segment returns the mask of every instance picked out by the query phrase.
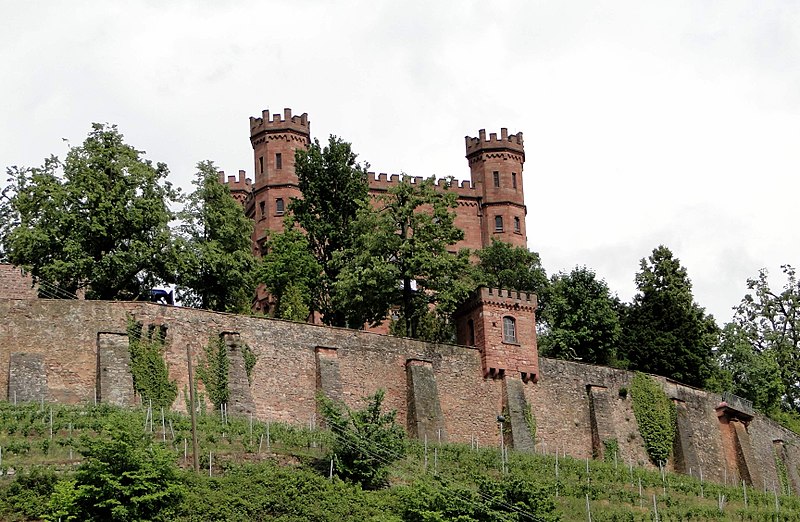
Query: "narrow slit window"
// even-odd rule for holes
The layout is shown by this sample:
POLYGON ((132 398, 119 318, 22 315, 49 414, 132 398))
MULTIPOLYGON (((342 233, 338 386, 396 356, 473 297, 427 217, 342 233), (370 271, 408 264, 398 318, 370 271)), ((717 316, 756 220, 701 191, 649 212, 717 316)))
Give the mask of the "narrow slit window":
POLYGON ((280 214, 278 215, 284 214, 285 209, 284 208, 284 201, 282 198, 278 198, 277 200, 276 198, 276 214, 280 214))
POLYGON ((276 169, 282 169, 282 157, 281 153, 276 153, 275 158, 276 169))
POLYGON ((516 323, 514 318, 509 316, 503 317, 503 334, 504 342, 511 343, 517 343, 516 323))
POLYGON ((496 216, 495 219, 495 232, 502 232, 503 230, 503 220, 502 216, 496 216))
POLYGON ((260 211, 260 216, 262 219, 266 217, 265 203, 266 202, 262 201, 259 203, 260 211))
POLYGON ((469 318, 468 323, 468 346, 475 346, 475 331, 474 320, 469 318))
POLYGON ((519 217, 514 217, 514 232, 519 233, 521 232, 521 228, 520 219, 519 217))
POLYGON ((512 186, 515 190, 517 187, 517 175, 516 173, 512 173, 512 186))
POLYGON ((494 187, 499 188, 500 186, 500 175, 498 171, 494 171, 493 174, 493 179, 494 187))
POLYGON ((262 175, 264 172, 264 165, 263 156, 260 156, 259 159, 259 170, 262 175))

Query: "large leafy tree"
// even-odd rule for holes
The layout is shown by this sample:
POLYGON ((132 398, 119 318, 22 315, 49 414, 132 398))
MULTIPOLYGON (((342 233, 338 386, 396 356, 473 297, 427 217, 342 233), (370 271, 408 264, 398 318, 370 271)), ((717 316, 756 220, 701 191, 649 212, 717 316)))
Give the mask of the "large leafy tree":
POLYGON ((0 227, 0 238, 8 262, 29 268, 35 280, 42 280, 66 294, 85 290, 88 299, 133 299, 159 283, 170 279, 169 262, 173 239, 168 225, 173 216, 168 206, 177 200, 178 194, 166 180, 168 169, 164 163, 153 164, 144 158, 142 152, 125 143, 116 126, 94 124, 83 145, 71 147, 63 164, 55 157, 48 158, 40 168, 9 168, 9 183, 4 190, 0 213, 4 219, 0 227))
POLYGON ((310 251, 321 267, 321 275, 314 295, 314 308, 322 313, 322 320, 328 325, 342 326, 346 324, 345 313, 332 304, 336 293, 333 283, 337 280, 341 264, 334 261, 334 254, 352 248, 354 235, 353 227, 357 212, 368 200, 368 187, 365 167, 357 163, 357 155, 353 152, 350 144, 334 136, 330 136, 328 146, 322 147, 317 139, 307 149, 296 151, 296 172, 302 199, 292 199, 289 207, 298 225, 305 231, 310 251))
MULTIPOLYGON (((463 232, 454 225, 456 198, 454 193, 438 190, 433 177, 415 184, 406 175, 399 183, 378 199, 376 209, 367 204, 360 209, 353 248, 336 257, 342 263, 339 277, 335 284, 336 296, 334 303, 345 312, 349 325, 380 324, 392 309, 397 311, 404 335, 419 338, 422 331, 420 327, 430 316, 433 304, 439 323, 448 323, 449 315, 474 287, 476 283, 464 274, 470 274, 468 252, 452 253, 453 245, 463 237, 463 232)), ((427 329, 435 337, 445 335, 446 327, 427 329)))
POLYGON ((197 173, 193 182, 195 189, 189 196, 186 207, 180 214, 181 219, 177 279, 180 298, 184 304, 211 310, 244 313, 250 310, 257 279, 257 260, 252 251, 251 241, 252 223, 245 215, 241 206, 230 194, 229 188, 220 181, 217 170, 212 161, 204 161, 197 164, 197 173))
POLYGON ((545 271, 542 266, 539 254, 522 247, 517 247, 493 238, 491 245, 475 252, 479 260, 478 267, 479 275, 482 284, 492 287, 510 289, 536 293, 542 296, 548 285, 548 279, 545 271))
POLYGON ((310 312, 322 272, 320 264, 310 251, 308 238, 288 220, 287 226, 283 232, 270 236, 267 243, 267 253, 263 259, 261 279, 276 301, 274 315, 279 318, 305 322, 310 312))
POLYGON ((800 411, 800 309, 800 283, 792 266, 785 264, 782 268, 786 281, 782 289, 775 291, 769 286, 768 273, 765 269, 760 271, 758 277, 748 280, 747 285, 749 290, 737 308, 732 322, 726 326, 720 353, 721 366, 732 373, 735 392, 749 399, 766 411, 772 410, 780 399, 784 409, 800 411), (774 382, 776 375, 781 383, 774 382))
POLYGON ((615 359, 615 353, 621 332, 620 322, 615 297, 612 297, 605 281, 597 278, 594 271, 584 266, 575 268, 569 273, 559 273, 553 277, 548 293, 548 303, 540 316, 546 327, 544 334, 540 338, 540 346, 544 355, 565 359, 573 359, 596 364, 611 364, 615 359))
POLYGON ((649 258, 640 260, 640 271, 636 276, 637 294, 624 314, 623 325, 622 352, 632 368, 669 377, 691 385, 702 386, 713 370, 712 349, 717 343, 719 330, 712 316, 706 314, 704 309, 694 302, 690 280, 685 269, 669 249, 663 245, 654 249, 649 258))

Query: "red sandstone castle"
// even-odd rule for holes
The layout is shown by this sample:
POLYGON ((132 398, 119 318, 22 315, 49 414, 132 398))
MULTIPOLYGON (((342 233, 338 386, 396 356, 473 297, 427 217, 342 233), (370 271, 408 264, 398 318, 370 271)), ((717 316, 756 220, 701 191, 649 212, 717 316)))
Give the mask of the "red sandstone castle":
MULTIPOLYGON (((522 133, 510 134, 502 127, 500 136, 480 130, 477 137, 465 137, 467 158, 470 169, 470 180, 448 186, 447 180, 439 180, 438 187, 442 190, 450 190, 458 195, 455 225, 464 231, 464 238, 455 248, 479 249, 490 245, 494 238, 518 246, 527 247, 523 182, 524 146, 522 133)), ((310 122, 306 113, 296 117, 288 107, 282 115, 263 111, 260 118, 250 117, 250 139, 254 154, 255 182, 245 177, 245 171, 240 170, 238 178, 221 176, 233 195, 245 208, 246 215, 254 221, 253 251, 260 256, 267 231, 281 231, 290 199, 302 197, 295 170, 295 152, 308 146, 311 140, 310 122)), ((474 299, 463 305, 457 325, 458 344, 481 347, 485 375, 503 376, 506 371, 518 372, 524 380, 535 380, 538 373, 535 326, 536 296, 507 290, 481 289, 474 299)), ((379 195, 401 180, 399 175, 369 173, 370 194, 379 195)), ((268 308, 268 296, 260 291, 254 309, 265 313, 268 308)), ((412 182, 419 182, 423 178, 415 177, 412 182)))

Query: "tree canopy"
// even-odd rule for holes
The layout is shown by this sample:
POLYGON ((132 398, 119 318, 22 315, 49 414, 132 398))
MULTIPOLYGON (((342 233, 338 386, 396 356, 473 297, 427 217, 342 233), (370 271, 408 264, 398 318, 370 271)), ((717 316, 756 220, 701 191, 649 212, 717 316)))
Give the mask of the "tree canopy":
POLYGON ((357 155, 353 152, 350 144, 331 134, 327 146, 322 147, 317 139, 306 150, 300 149, 296 152, 296 173, 302 198, 292 200, 289 207, 298 225, 305 231, 310 251, 321 268, 321 276, 315 289, 313 307, 322 313, 322 319, 327 325, 346 326, 345 312, 333 305, 337 291, 333 283, 338 279, 341 262, 334 262, 334 254, 343 252, 352 246, 354 238, 353 228, 357 212, 368 202, 368 187, 365 167, 357 163, 357 155))
POLYGON ((171 280, 169 263, 172 244, 169 223, 173 216, 168 206, 177 201, 178 194, 166 179, 168 172, 165 164, 144 159, 142 152, 125 143, 116 126, 94 124, 83 145, 71 147, 63 163, 55 157, 48 158, 40 168, 8 168, 9 184, 3 192, 0 214, 5 218, 0 227, 1 247, 10 263, 28 268, 35 280, 43 280, 72 295, 83 289, 88 299, 133 299, 160 283, 171 280))
POLYGON ((267 250, 263 263, 261 279, 276 301, 275 317, 303 322, 308 318, 322 275, 322 270, 318 260, 311 254, 308 237, 288 222, 284 231, 270 236, 266 244, 267 250))
POLYGON ((537 293, 541 299, 548 284, 548 279, 538 253, 529 251, 527 248, 514 246, 492 237, 491 245, 477 251, 479 276, 482 284, 492 287, 518 290, 537 293))
POLYGON ((216 168, 211 160, 198 163, 194 181, 195 191, 189 195, 186 207, 180 214, 181 221, 177 260, 178 271, 177 278, 180 299, 187 305, 219 311, 245 313, 249 312, 256 286, 258 260, 252 252, 251 237, 253 223, 245 215, 242 207, 230 194, 229 188, 221 182, 216 168))
POLYGON ((609 289, 605 281, 597 278, 594 271, 584 266, 575 268, 569 273, 560 273, 554 276, 549 287, 547 305, 543 310, 540 319, 546 326, 540 340, 540 345, 543 355, 565 359, 573 359, 595 364, 609 364, 615 360, 616 349, 621 333, 620 323, 615 298, 611 296, 609 289))
POLYGON ((623 315, 622 354, 629 362, 632 369, 658 374, 695 386, 702 386, 713 370, 712 349, 717 343, 719 330, 712 316, 706 315, 704 309, 694 302, 690 280, 685 269, 668 248, 662 245, 654 249, 649 257, 640 261, 640 271, 636 276, 637 294, 623 315))

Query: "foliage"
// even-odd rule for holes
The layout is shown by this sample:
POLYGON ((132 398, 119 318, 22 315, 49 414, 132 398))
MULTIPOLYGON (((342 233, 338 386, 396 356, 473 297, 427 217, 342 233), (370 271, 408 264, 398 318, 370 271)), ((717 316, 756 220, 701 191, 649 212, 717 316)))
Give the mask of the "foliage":
POLYGON ((185 305, 219 311, 245 313, 250 311, 252 299, 256 287, 257 271, 257 259, 253 253, 251 243, 252 221, 245 216, 242 206, 231 196, 228 186, 221 182, 216 168, 211 161, 198 162, 196 175, 193 181, 195 189, 188 197, 187 205, 179 215, 181 222, 178 244, 178 272, 177 277, 179 298, 185 305))
POLYGON ((252 384, 253 375, 252 373, 255 366, 257 362, 257 357, 256 355, 250 346, 246 344, 242 344, 242 355, 244 362, 245 369, 249 384, 252 384))
POLYGON ((88 299, 135 299, 158 284, 171 279, 169 263, 172 258, 172 239, 168 224, 173 217, 168 205, 177 201, 178 194, 166 180, 168 169, 162 162, 155 165, 142 157, 143 153, 126 144, 116 126, 94 124, 83 145, 71 147, 64 163, 51 156, 38 168, 8 168, 9 181, 0 204, 0 238, 2 249, 11 263, 29 268, 35 280, 43 280, 59 288, 58 298, 84 290, 88 299))
POLYGON ((774 291, 770 288, 767 271, 763 269, 755 279, 748 279, 747 284, 749 290, 736 310, 732 323, 726 327, 727 336, 723 337, 722 351, 720 359, 722 367, 732 373, 736 392, 758 403, 763 412, 774 409, 780 401, 784 409, 800 411, 800 310, 800 285, 794 268, 785 264, 782 269, 787 282, 780 291, 774 291), (752 363, 753 367, 747 368, 747 363, 752 363))
POLYGON ((532 440, 535 446, 537 434, 537 425, 535 416, 533 414, 532 409, 530 403, 526 402, 523 410, 524 418, 527 427, 532 440))
POLYGON ((650 377, 640 372, 636 372, 631 383, 630 392, 632 397, 634 414, 648 455, 653 463, 666 462, 672 450, 676 427, 676 413, 674 404, 670 401, 660 386, 650 377))
POLYGON ((607 365, 615 360, 615 352, 621 333, 620 321, 616 308, 615 302, 605 281, 597 279, 594 271, 584 266, 574 268, 569 274, 563 273, 553 276, 548 292, 547 304, 540 317, 546 325, 545 331, 540 337, 540 345, 543 355, 557 358, 580 360, 587 363, 607 365))
POLYGON ((521 291, 536 293, 540 298, 544 296, 549 283, 538 253, 530 251, 523 247, 516 247, 492 237, 491 245, 475 252, 479 260, 478 267, 481 284, 495 288, 513 289, 521 291))
POLYGON ((40 519, 48 513, 48 499, 53 492, 59 478, 53 469, 36 466, 26 473, 20 473, 3 493, 4 500, 8 510, 15 513, 21 514, 30 519, 40 519))
POLYGON ((311 252, 311 246, 306 235, 291 225, 291 220, 287 220, 287 225, 284 232, 270 236, 266 244, 267 253, 263 259, 261 279, 276 301, 276 306, 272 313, 276 317, 297 321, 305 321, 309 316, 311 307, 314 305, 316 292, 320 284, 322 267, 311 252))
POLYGON ((221 337, 211 339, 204 349, 203 355, 199 361, 196 370, 197 377, 204 385, 209 398, 216 409, 219 409, 221 405, 228 402, 230 395, 228 376, 230 362, 226 345, 221 337))
POLYGON ((319 397, 320 408, 326 424, 333 434, 332 456, 336 473, 350 481, 358 483, 367 489, 375 489, 385 486, 388 473, 388 465, 403 457, 405 452, 404 440, 405 436, 404 429, 395 422, 397 412, 393 411, 385 413, 381 411, 385 392, 379 389, 375 394, 365 398, 366 406, 359 410, 353 410, 324 396, 319 397))
POLYGON ((316 139, 307 149, 299 149, 296 153, 296 172, 302 199, 293 199, 288 206, 295 220, 306 233, 310 253, 319 265, 321 275, 317 284, 307 288, 313 292, 313 309, 320 310, 325 325, 346 326, 345 313, 333 304, 337 290, 333 284, 338 278, 341 264, 334 262, 334 254, 349 249, 353 242, 353 226, 358 210, 368 204, 368 186, 366 176, 366 168, 358 164, 350 144, 332 135, 324 149, 316 139))
POLYGON ((468 251, 463 251, 454 255, 449 251, 463 236, 463 231, 454 226, 456 199, 456 193, 438 190, 433 177, 413 184, 408 176, 403 176, 402 180, 378 199, 376 209, 368 205, 360 208, 356 225, 357 234, 352 249, 336 257, 342 267, 339 278, 334 285, 336 293, 333 303, 345 313, 350 326, 379 325, 391 310, 396 310, 405 328, 405 337, 421 337, 421 324, 435 304, 436 319, 447 325, 454 310, 478 284, 471 278, 468 251))
POLYGON ((169 381, 169 372, 164 357, 165 348, 166 326, 148 329, 147 335, 143 330, 143 324, 129 317, 127 330, 129 343, 130 365, 135 390, 142 398, 144 403, 151 401, 153 406, 157 408, 169 408, 177 397, 177 386, 175 381, 169 381))
POLYGON ((603 440, 603 446, 604 452, 603 457, 606 462, 612 462, 616 459, 619 454, 619 444, 617 438, 611 438, 613 439, 603 440))
POLYGON ((147 520, 171 520, 185 492, 171 454, 145 436, 139 423, 126 422, 115 417, 96 437, 82 436, 82 453, 86 459, 75 473, 75 497, 74 502, 77 512, 69 514, 77 516, 82 520, 122 521, 147 520))
POLYGON ((706 315, 704 309, 694 302, 690 282, 686 270, 667 247, 659 245, 647 259, 642 259, 636 278, 638 293, 623 316, 622 353, 633 369, 665 376, 690 385, 701 386, 711 374, 713 365, 712 348, 716 345, 719 330, 712 316, 706 315))

